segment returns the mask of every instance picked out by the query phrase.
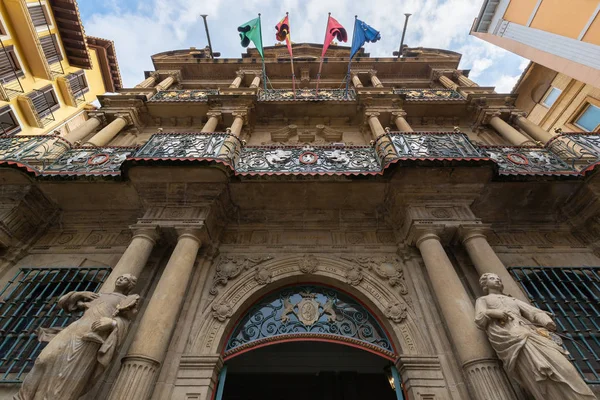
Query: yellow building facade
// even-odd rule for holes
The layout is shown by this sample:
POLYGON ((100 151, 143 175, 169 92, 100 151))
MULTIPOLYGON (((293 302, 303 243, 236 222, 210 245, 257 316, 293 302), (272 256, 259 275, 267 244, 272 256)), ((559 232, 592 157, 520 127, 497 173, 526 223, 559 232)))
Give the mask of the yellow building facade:
POLYGON ((118 90, 122 85, 113 43, 107 40, 85 36, 76 1, 45 1, 5 0, 0 5, 0 135, 37 135, 58 133, 63 137, 86 120, 84 110, 95 108, 90 103, 95 101, 97 95, 118 90))

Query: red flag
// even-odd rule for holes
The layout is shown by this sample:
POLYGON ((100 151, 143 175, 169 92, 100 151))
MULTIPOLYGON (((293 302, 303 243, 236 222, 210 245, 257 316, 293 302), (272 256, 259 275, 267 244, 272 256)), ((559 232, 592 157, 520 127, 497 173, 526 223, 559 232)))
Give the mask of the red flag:
POLYGON ((290 35, 289 19, 287 14, 279 23, 275 28, 277 31, 276 35, 276 39, 281 42, 285 40, 287 45, 288 52, 293 59, 291 42, 290 35))
POLYGON ((347 42, 348 37, 345 28, 336 20, 329 15, 326 33, 322 53, 323 58, 331 42, 335 37, 339 41, 343 42, 347 42))

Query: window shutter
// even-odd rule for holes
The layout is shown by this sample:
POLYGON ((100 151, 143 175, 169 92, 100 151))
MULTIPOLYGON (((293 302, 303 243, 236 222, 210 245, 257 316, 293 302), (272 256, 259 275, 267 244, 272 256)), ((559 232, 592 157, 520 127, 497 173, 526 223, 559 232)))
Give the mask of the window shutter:
POLYGON ((34 26, 38 27, 39 26, 45 26, 47 23, 46 17, 44 13, 43 6, 39 5, 35 5, 37 6, 28 7, 30 15, 32 19, 34 26))
POLYGON ((42 47, 44 53, 49 64, 53 64, 63 59, 59 49, 56 36, 53 34, 47 36, 41 37, 40 40, 42 47))
POLYGON ((53 90, 51 86, 47 86, 37 91, 32 91, 29 95, 33 103, 35 109, 39 116, 42 117, 50 113, 54 108, 57 104, 56 98, 54 95, 53 90))
POLYGON ((15 72, 19 73, 20 69, 17 68, 14 62, 14 56, 13 49, 7 46, 6 51, 0 50, 0 78, 3 83, 11 81, 15 79, 15 72))

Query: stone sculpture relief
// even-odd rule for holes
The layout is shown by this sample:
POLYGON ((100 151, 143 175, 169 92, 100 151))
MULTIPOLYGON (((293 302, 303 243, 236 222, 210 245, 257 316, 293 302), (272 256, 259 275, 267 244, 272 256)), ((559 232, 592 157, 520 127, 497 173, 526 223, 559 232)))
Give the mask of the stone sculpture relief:
MULTIPOLYGON (((397 288, 401 295, 408 295, 408 290, 404 279, 404 275, 401 263, 393 256, 375 256, 373 257, 341 257, 342 259, 356 263, 367 270, 371 270, 380 278, 388 281, 391 286, 397 288)), ((347 278, 351 281, 358 282, 352 284, 356 284, 363 278, 359 278, 353 271, 347 278)))
POLYGON ((224 256, 218 261, 216 268, 216 273, 213 279, 210 291, 211 295, 218 295, 218 286, 226 286, 229 280, 236 278, 243 272, 265 261, 272 259, 272 256, 261 256, 249 258, 248 257, 224 256))
POLYGON ((110 364, 126 336, 130 322, 137 312, 139 295, 128 295, 136 284, 137 278, 129 274, 124 274, 116 279, 114 293, 70 292, 59 299, 58 306, 68 313, 84 309, 83 317, 64 328, 46 328, 39 331, 39 341, 50 341, 36 360, 34 366, 25 379, 14 400, 40 400, 45 399, 76 400, 92 388, 110 364))
POLYGON ((591 400, 596 398, 567 357, 567 352, 551 338, 557 336, 551 332, 556 331, 556 325, 547 313, 524 302, 503 294, 503 285, 501 280, 496 274, 486 273, 481 276, 480 284, 486 295, 476 299, 475 322, 479 328, 486 332, 490 342, 508 373, 538 400, 591 400))

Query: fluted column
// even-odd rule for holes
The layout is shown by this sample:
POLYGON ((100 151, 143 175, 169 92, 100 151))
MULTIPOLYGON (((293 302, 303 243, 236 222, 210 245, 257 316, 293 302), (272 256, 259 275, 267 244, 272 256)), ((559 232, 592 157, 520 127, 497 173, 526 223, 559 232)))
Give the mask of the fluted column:
POLYGON ((476 87, 478 86, 478 84, 471 80, 460 72, 456 71, 455 73, 454 71, 454 76, 458 81, 461 86, 476 87))
POLYGON ((432 290, 436 297, 459 360, 464 370, 469 384, 469 388, 475 400, 516 400, 515 394, 492 349, 484 332, 478 329, 474 322, 475 311, 473 303, 463 285, 445 251, 439 237, 434 233, 427 230, 419 234, 415 242, 420 251, 432 286, 432 290))
POLYGON ((352 82, 355 88, 363 88, 363 85, 358 75, 359 74, 353 73, 352 76, 352 82))
POLYGON ((525 117, 521 115, 517 115, 514 117, 514 121, 518 127, 522 129, 530 136, 541 143, 545 144, 553 138, 553 134, 545 130, 536 124, 530 121, 525 117))
POLYGON ((161 90, 167 90, 171 85, 175 83, 176 80, 174 75, 170 75, 163 79, 157 86, 156 84, 156 89, 160 91, 161 90))
POLYGON ((260 75, 256 75, 251 83, 250 88, 258 88, 260 85, 261 78, 260 75))
POLYGON ((247 117, 247 112, 245 111, 241 111, 237 112, 233 112, 232 115, 234 116, 234 120, 230 128, 231 133, 237 137, 239 137, 241 133, 242 129, 247 117))
POLYGON ((149 301, 127 354, 123 359, 119 375, 109 395, 109 400, 144 400, 148 399, 157 377, 157 372, 164 358, 184 300, 188 284, 191 278, 196 257, 201 244, 198 231, 185 230, 180 233, 176 246, 149 301))
POLYGON ((452 80, 441 73, 438 73, 433 76, 447 89, 457 90, 458 86, 457 84, 452 81, 452 80))
POLYGON ((508 124, 497 115, 492 115, 488 123, 505 139, 511 144, 520 146, 523 145, 528 145, 532 144, 530 140, 522 134, 516 129, 508 124))
POLYGON ((230 84, 229 88, 239 88, 241 84, 243 78, 245 74, 244 71, 237 71, 236 74, 237 75, 235 79, 233 80, 232 84, 230 84))
POLYGON ((384 163, 390 158, 393 158, 396 154, 395 150, 391 141, 388 136, 384 136, 386 132, 381 123, 379 119, 380 113, 372 111, 367 111, 365 115, 370 128, 373 139, 376 144, 375 149, 384 163))
POLYGON ((371 70, 370 69, 369 74, 371 81, 373 87, 381 88, 384 87, 383 85, 377 76, 376 77, 377 71, 373 70, 371 70))
POLYGON ((393 112, 392 115, 392 119, 398 130, 404 132, 412 132, 414 131, 408 123, 405 118, 406 114, 406 112, 400 111, 398 112, 393 112))
POLYGON ((215 132, 222 115, 221 112, 214 111, 210 111, 207 113, 208 119, 206 123, 203 127, 201 131, 202 132, 215 132))
POLYGON ((134 87, 137 88, 146 88, 153 87, 156 83, 156 81, 158 74, 154 73, 151 73, 150 76, 143 81, 134 87))
POLYGON ((525 302, 530 302, 519 285, 510 274, 489 243, 483 231, 486 228, 479 225, 463 225, 460 229, 460 238, 462 243, 467 251, 472 262, 479 276, 485 273, 493 273, 497 275, 502 279, 506 293, 525 302))
POLYGON ((84 123, 72 131, 68 133, 63 138, 73 144, 85 138, 99 127, 102 123, 102 117, 98 116, 90 116, 84 123))
POLYGON ((113 121, 97 133, 82 146, 104 146, 108 144, 123 128, 129 124, 128 118, 125 116, 117 116, 113 121))
POLYGON ((133 227, 133 236, 129 245, 119 260, 102 286, 99 292, 108 292, 112 290, 115 282, 118 277, 126 273, 139 277, 147 263, 149 257, 155 245, 158 238, 158 230, 154 227, 133 227))
MULTIPOLYGON (((235 136, 239 138, 244 124, 247 120, 248 115, 247 111, 238 111, 231 113, 234 118, 232 125, 228 128, 228 132, 235 136)), ((236 157, 236 149, 238 145, 238 140, 232 137, 228 137, 224 142, 219 153, 219 158, 223 158, 227 159, 232 160, 236 157)))

